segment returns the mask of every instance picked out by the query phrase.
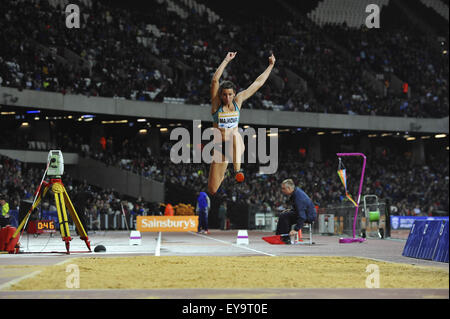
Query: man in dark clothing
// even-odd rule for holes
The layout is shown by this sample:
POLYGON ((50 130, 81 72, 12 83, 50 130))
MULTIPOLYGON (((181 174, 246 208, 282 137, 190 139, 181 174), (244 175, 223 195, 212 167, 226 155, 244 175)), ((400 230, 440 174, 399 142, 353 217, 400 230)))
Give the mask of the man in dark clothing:
POLYGON ((225 200, 220 206, 219 209, 219 214, 218 212, 220 223, 220 229, 222 230, 226 230, 226 226, 227 208, 227 204, 225 200))
POLYGON ((197 210, 199 218, 198 231, 200 233, 209 234, 208 225, 208 211, 210 207, 210 202, 209 198, 205 192, 200 192, 197 199, 197 210))
POLYGON ((293 207, 293 209, 284 211, 280 214, 275 235, 285 235, 281 239, 289 244, 290 242, 290 236, 294 236, 303 226, 305 222, 311 222, 315 219, 316 213, 314 205, 312 201, 304 191, 298 187, 296 187, 292 179, 288 179, 283 181, 281 186, 283 194, 290 196, 289 200, 293 207), (292 231, 291 228, 295 223, 295 227, 292 231))
POLYGON ((75 195, 74 201, 73 203, 78 216, 81 223, 86 232, 87 235, 88 231, 88 217, 86 213, 88 205, 89 205, 92 198, 91 192, 90 192, 88 188, 87 190, 83 190, 79 192, 75 195))

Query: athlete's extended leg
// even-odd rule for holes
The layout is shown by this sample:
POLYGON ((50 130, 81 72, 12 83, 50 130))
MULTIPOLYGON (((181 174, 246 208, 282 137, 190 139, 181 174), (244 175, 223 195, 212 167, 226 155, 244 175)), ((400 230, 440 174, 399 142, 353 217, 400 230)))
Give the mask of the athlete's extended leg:
POLYGON ((236 132, 233 137, 233 164, 235 172, 238 172, 241 168, 242 154, 244 153, 245 149, 245 145, 242 136, 237 132, 236 132))

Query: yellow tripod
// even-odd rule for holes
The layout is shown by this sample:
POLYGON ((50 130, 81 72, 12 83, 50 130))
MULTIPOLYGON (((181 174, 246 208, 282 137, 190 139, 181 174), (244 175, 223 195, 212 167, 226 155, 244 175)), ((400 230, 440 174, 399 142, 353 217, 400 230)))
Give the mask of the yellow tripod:
POLYGON ((66 246, 67 254, 70 254, 70 242, 72 239, 70 236, 67 211, 68 211, 76 227, 81 239, 85 241, 87 248, 91 251, 89 239, 72 203, 64 186, 60 178, 54 178, 56 179, 51 179, 49 183, 44 181, 42 185, 45 186, 42 191, 40 187, 38 190, 38 195, 35 202, 32 206, 11 238, 11 241, 18 236, 19 232, 23 229, 29 218, 32 212, 37 206, 41 200, 46 194, 50 187, 54 195, 61 235, 66 246))

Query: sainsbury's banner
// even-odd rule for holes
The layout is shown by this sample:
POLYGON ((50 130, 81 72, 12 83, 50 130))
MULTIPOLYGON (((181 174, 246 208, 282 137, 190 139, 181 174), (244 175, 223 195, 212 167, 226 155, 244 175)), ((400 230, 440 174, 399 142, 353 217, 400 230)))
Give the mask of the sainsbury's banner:
POLYGON ((136 229, 141 232, 179 232, 198 231, 198 216, 137 216, 136 223, 136 229))
POLYGON ((417 216, 390 216, 391 222, 391 228, 392 230, 403 229, 410 229, 414 223, 415 220, 444 220, 449 221, 449 217, 437 217, 417 216))

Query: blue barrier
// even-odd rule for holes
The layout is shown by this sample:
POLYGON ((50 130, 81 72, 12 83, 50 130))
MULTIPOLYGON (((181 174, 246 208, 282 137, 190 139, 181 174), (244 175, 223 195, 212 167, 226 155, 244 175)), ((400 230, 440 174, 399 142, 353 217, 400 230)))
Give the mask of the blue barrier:
POLYGON ((433 256, 434 250, 440 236, 439 234, 441 227, 444 223, 441 221, 427 221, 425 225, 422 237, 419 245, 417 254, 417 258, 431 260, 433 256))
POLYGON ((449 261, 449 222, 444 222, 439 231, 439 236, 438 241, 435 246, 435 250, 432 259, 434 261, 444 262, 448 263, 449 261))
POLYGON ((404 249, 402 255, 406 257, 411 257, 416 258, 418 253, 418 249, 423 235, 423 231, 425 227, 426 221, 418 220, 416 220, 411 228, 407 241, 404 247, 404 249))
POLYGON ((449 222, 444 220, 416 220, 411 228, 411 230, 405 245, 402 255, 408 257, 445 262, 448 262, 448 251, 449 247, 448 234, 449 222))

